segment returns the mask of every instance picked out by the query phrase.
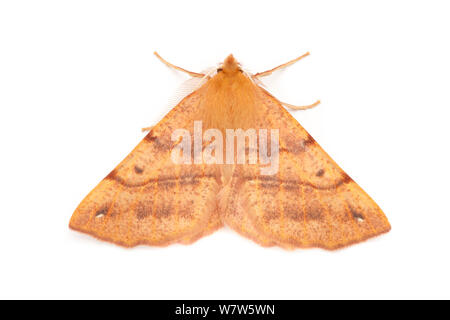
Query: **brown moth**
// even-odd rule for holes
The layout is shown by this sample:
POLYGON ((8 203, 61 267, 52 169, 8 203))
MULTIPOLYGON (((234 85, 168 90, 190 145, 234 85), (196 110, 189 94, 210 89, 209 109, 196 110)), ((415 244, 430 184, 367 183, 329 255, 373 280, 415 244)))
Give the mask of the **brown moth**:
POLYGON ((297 107, 280 102, 259 85, 258 79, 305 57, 308 53, 273 69, 252 75, 244 71, 231 54, 213 73, 206 74, 191 72, 171 64, 155 53, 166 65, 204 80, 203 84, 177 104, 160 122, 156 124, 131 153, 87 195, 72 215, 69 226, 73 229, 122 246, 131 247, 142 244, 160 246, 176 243, 188 244, 226 225, 263 246, 279 246, 284 248, 311 247, 334 249, 356 243, 389 231, 390 224, 380 208, 325 152, 309 134, 282 106, 300 110, 314 107, 319 101, 309 106, 297 107), (268 164, 263 162, 263 155, 270 153, 277 165, 271 174, 263 173, 268 164), (238 131, 245 134, 239 143, 237 135, 238 131), (199 129, 205 134, 199 139, 196 133, 199 129), (227 154, 221 151, 226 144, 227 154), (268 138, 269 132, 277 133, 268 138), (180 140, 186 142, 182 148, 180 140), (179 133, 174 139, 174 131, 179 133))

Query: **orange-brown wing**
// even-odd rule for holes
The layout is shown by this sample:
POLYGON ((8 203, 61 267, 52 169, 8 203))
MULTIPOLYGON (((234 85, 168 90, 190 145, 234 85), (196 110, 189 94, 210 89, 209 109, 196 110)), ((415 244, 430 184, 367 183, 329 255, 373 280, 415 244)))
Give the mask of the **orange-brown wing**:
POLYGON ((270 176, 261 175, 259 165, 236 165, 230 184, 225 189, 220 203, 224 216, 224 222, 240 233, 265 246, 279 245, 286 248, 305 247, 320 247, 328 249, 335 249, 362 241, 390 230, 390 225, 384 214, 378 206, 324 151, 297 121, 269 94, 261 89, 259 96, 262 116, 256 126, 264 128, 279 128, 280 140, 280 149, 279 170, 277 174, 270 176))
POLYGON ((170 141, 173 130, 180 128, 190 129, 198 113, 198 93, 195 92, 187 97, 161 120, 139 144, 81 203, 73 214, 69 224, 71 228, 117 244, 129 247, 140 244, 157 245, 166 245, 177 242, 190 243, 222 226, 217 209, 216 198, 219 189, 220 177, 216 167, 203 165, 182 165, 173 163, 170 153, 175 142, 170 141))

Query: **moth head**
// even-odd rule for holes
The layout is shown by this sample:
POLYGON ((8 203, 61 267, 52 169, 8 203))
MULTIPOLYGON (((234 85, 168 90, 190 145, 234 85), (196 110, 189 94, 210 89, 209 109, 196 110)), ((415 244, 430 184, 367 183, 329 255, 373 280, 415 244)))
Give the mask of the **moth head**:
POLYGON ((233 74, 237 72, 242 72, 242 70, 239 63, 236 60, 232 54, 230 54, 224 61, 221 66, 217 69, 217 72, 223 72, 226 74, 233 74))

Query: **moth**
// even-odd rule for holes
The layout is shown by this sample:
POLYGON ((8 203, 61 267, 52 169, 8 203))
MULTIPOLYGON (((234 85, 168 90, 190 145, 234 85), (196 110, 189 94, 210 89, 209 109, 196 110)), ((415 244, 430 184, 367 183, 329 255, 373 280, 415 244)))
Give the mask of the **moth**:
POLYGON ((231 54, 217 68, 205 73, 191 72, 167 62, 155 52, 158 58, 167 65, 201 80, 201 85, 183 99, 156 125, 147 129, 148 133, 129 155, 90 192, 73 213, 69 224, 70 228, 125 247, 140 245, 164 246, 175 243, 189 244, 225 226, 265 247, 278 246, 286 249, 316 247, 332 250, 356 243, 389 231, 391 226, 381 209, 330 157, 284 107, 300 110, 315 107, 320 101, 308 106, 298 107, 280 102, 261 86, 260 79, 305 57, 308 53, 270 70, 254 74, 246 72, 231 54), (273 170, 264 171, 270 165, 273 170))

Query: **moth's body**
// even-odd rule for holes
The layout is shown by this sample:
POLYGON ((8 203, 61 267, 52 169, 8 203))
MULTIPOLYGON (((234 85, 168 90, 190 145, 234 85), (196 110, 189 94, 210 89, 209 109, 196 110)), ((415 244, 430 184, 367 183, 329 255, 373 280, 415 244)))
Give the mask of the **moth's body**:
POLYGON ((216 128, 220 129, 231 128, 240 128, 244 129, 252 127, 259 110, 257 104, 258 98, 262 89, 254 84, 251 79, 246 76, 238 66, 234 58, 230 56, 216 74, 197 91, 200 97, 199 109, 202 113, 199 119, 202 119, 207 128, 216 128))
POLYGON ((244 72, 233 57, 229 56, 215 75, 202 86, 184 99, 156 125, 126 159, 113 170, 83 201, 72 216, 70 227, 108 241, 129 247, 140 244, 157 245, 167 245, 173 243, 189 243, 226 225, 264 246, 278 245, 285 248, 306 247, 318 247, 333 249, 355 243, 388 231, 390 226, 384 214, 371 198, 330 158, 294 118, 281 106, 280 102, 260 87, 244 72), (213 128, 221 130, 225 134, 225 129, 279 129, 279 169, 276 174, 269 176, 260 175, 260 164, 198 164, 186 165, 174 164, 171 160, 170 153, 175 143, 171 139, 171 133, 178 128, 187 128, 192 135, 194 120, 201 120, 205 129, 213 128))

